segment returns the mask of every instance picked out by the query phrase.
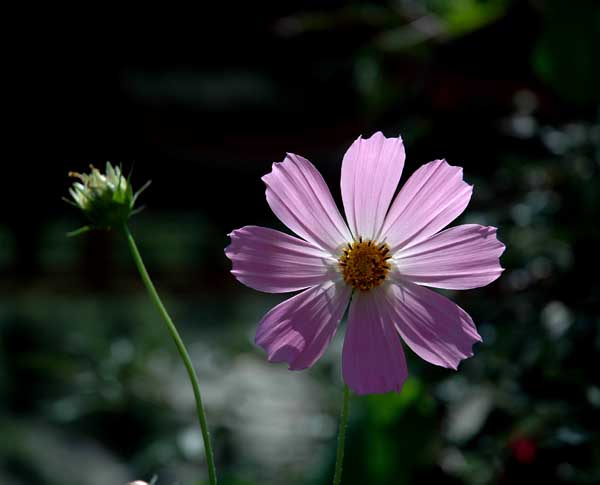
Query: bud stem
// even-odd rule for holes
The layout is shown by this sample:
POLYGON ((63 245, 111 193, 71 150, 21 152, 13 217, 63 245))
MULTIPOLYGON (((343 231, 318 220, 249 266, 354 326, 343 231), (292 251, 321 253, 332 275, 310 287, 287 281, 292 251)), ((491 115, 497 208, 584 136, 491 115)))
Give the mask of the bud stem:
POLYGON ((214 457, 202 402, 198 379, 194 368, 187 350, 173 322, 161 300, 155 287, 146 269, 134 239, 127 225, 123 225, 123 231, 125 236, 135 264, 151 299, 162 317, 182 359, 187 371, 193 390, 196 402, 197 413, 203 439, 210 484, 217 485, 216 469, 214 463, 214 457))

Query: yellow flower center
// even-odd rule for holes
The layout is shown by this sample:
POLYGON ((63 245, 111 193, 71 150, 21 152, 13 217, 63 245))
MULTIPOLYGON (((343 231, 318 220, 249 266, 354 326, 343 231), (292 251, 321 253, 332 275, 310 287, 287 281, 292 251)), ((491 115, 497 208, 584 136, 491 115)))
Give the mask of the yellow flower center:
POLYGON ((345 282, 354 288, 364 292, 380 285, 386 278, 391 268, 387 261, 390 258, 389 253, 389 247, 384 243, 378 244, 370 240, 364 242, 362 238, 349 244, 343 250, 343 254, 339 260, 345 282))

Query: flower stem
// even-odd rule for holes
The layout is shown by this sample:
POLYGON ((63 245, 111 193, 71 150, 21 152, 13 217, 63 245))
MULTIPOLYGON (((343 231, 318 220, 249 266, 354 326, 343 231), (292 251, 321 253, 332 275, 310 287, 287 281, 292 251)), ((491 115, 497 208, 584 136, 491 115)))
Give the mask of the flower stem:
POLYGON ((123 231, 136 266, 150 297, 163 319, 185 366, 192 386, 196 402, 197 413, 203 439, 210 484, 217 485, 216 469, 214 463, 214 457, 207 426, 206 419, 201 397, 198 379, 189 355, 185 346, 173 322, 161 300, 155 287, 146 269, 134 239, 127 225, 123 225, 123 231))
POLYGON ((346 384, 344 387, 344 394, 338 434, 338 442, 336 458, 335 472, 333 482, 334 485, 340 485, 341 481, 344 455, 344 449, 345 439, 349 409, 350 390, 346 384))

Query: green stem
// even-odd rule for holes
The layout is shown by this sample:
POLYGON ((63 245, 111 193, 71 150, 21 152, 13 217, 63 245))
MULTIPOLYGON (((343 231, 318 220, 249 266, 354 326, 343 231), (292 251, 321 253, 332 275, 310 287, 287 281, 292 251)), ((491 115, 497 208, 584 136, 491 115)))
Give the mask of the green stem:
POLYGON ((187 371, 193 390, 196 402, 197 412, 204 444, 210 484, 217 485, 216 469, 214 463, 214 457, 207 426, 206 419, 201 397, 198 379, 189 355, 185 346, 173 322, 161 300, 153 283, 146 269, 134 239, 128 227, 124 225, 123 230, 127 240, 133 259, 151 299, 155 305, 163 319, 179 352, 187 371))
POLYGON ((335 471, 333 482, 334 485, 340 485, 341 481, 343 464, 345 439, 349 409, 350 390, 346 384, 344 387, 344 395, 339 427, 335 471))

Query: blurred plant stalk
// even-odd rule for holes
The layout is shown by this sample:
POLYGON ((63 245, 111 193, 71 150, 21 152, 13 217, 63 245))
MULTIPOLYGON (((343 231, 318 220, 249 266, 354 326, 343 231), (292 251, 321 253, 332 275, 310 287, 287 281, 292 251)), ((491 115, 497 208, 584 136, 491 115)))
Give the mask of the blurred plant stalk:
POLYGON ((348 385, 344 385, 344 394, 338 434, 338 442, 336 456, 336 461, 333 485, 340 485, 342 476, 344 455, 345 439, 349 409, 350 390, 348 385))

